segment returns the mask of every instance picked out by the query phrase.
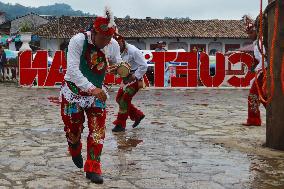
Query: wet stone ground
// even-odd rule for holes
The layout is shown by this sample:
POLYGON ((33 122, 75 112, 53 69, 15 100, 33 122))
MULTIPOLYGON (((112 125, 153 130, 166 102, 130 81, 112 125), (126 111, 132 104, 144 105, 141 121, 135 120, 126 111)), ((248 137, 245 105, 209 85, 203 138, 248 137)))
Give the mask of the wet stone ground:
MULTIPOLYGON (((278 152, 273 156, 262 156, 253 152, 253 149, 260 148, 265 139, 265 126, 254 128, 245 128, 240 125, 246 118, 246 100, 247 90, 147 90, 141 91, 135 98, 134 103, 139 105, 146 115, 145 119, 138 128, 132 130, 130 121, 126 134, 113 135, 111 131, 112 123, 117 110, 117 106, 114 101, 115 91, 110 93, 111 99, 108 103, 107 131, 102 160, 105 183, 99 186, 91 183, 84 177, 83 171, 76 168, 67 152, 67 146, 59 111, 59 106, 53 98, 58 95, 58 89, 36 89, 18 88, 11 84, 0 84, 0 188, 13 188, 17 189, 26 188, 50 188, 54 189, 65 188, 105 188, 140 189, 144 188, 163 189, 202 189, 247 188, 280 189, 284 188, 284 156, 282 152, 278 152), (226 147, 224 143, 239 140, 243 148, 226 147), (216 142, 222 138, 222 142, 216 142)), ((85 130, 83 140, 83 154, 85 157, 87 128, 85 130)))

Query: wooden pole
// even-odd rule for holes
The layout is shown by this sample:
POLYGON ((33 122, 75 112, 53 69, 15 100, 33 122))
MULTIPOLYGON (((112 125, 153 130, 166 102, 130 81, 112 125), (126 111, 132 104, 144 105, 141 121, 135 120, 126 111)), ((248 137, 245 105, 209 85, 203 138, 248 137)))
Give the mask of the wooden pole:
MULTIPOLYGON (((267 109, 267 117, 266 140, 266 145, 271 148, 279 150, 284 150, 284 91, 282 91, 281 73, 282 71, 282 58, 284 54, 284 0, 269 0, 270 6, 269 4, 267 8, 268 24, 268 60, 270 60, 271 56, 274 56, 273 69, 273 73, 274 77, 272 78, 274 82, 274 94, 271 103, 268 104, 267 109), (275 23, 274 24, 275 10, 276 4, 279 8, 278 29, 277 28, 276 40, 274 48, 274 54, 271 54, 272 45, 272 41, 275 23)), ((269 68, 268 70, 268 95, 270 95, 271 79, 270 80, 269 68)), ((271 62, 268 63, 271 64, 271 62)))

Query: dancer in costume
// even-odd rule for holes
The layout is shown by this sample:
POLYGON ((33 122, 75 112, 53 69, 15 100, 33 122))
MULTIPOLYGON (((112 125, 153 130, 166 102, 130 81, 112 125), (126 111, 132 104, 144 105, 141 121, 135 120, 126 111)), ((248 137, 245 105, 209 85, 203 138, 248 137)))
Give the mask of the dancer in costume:
POLYGON ((67 70, 61 90, 61 115, 65 126, 64 129, 65 130, 70 154, 75 165, 79 168, 83 168, 83 159, 81 153, 82 147, 81 138, 81 134, 83 130, 83 124, 86 118, 88 122, 89 134, 87 140, 87 159, 84 165, 84 170, 86 173, 86 178, 97 184, 103 183, 101 167, 101 155, 105 134, 106 107, 105 102, 107 98, 107 91, 103 88, 103 83, 108 65, 108 58, 118 62, 120 58, 118 42, 112 39, 116 29, 113 16, 110 10, 106 8, 106 13, 105 17, 96 17, 90 31, 79 33, 71 38, 68 48, 67 57, 67 70))
POLYGON ((135 123, 131 126, 134 128, 138 126, 141 121, 145 116, 143 112, 135 107, 132 103, 132 99, 137 93, 141 88, 145 87, 145 85, 149 85, 149 82, 146 76, 147 67, 147 63, 142 53, 139 49, 132 45, 125 42, 124 37, 118 34, 115 34, 114 37, 117 41, 120 47, 121 56, 124 61, 130 64, 130 74, 126 77, 123 78, 123 82, 120 88, 116 97, 116 100, 119 105, 119 110, 118 114, 117 119, 113 122, 115 126, 112 130, 114 132, 124 132, 126 127, 126 121, 129 117, 135 123))
MULTIPOLYGON (((257 75, 257 79, 252 80, 252 83, 248 98, 248 115, 247 122, 242 124, 245 126, 261 126, 261 119, 259 107, 261 102, 265 108, 267 104, 260 99, 260 95, 264 96, 263 90, 263 86, 266 78, 264 77, 262 61, 261 44, 260 40, 262 40, 257 37, 258 33, 258 28, 257 26, 258 20, 257 18, 254 24, 254 21, 248 16, 244 16, 244 21, 246 25, 246 31, 251 39, 255 41, 253 42, 254 46, 254 65, 252 69, 257 75), (257 83, 258 85, 260 90, 257 89, 257 83)), ((264 66, 266 70, 267 67, 267 63, 265 59, 264 61, 264 66)), ((263 45, 263 54, 265 54, 265 49, 263 45)))

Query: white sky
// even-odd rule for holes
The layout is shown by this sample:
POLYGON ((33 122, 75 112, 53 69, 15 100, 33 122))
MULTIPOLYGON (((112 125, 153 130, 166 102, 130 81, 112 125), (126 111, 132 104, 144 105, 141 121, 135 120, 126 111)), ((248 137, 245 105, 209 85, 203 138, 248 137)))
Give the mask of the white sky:
MULTIPOLYGON (((56 3, 65 3, 70 5, 75 10, 80 10, 98 15, 102 14, 105 5, 110 5, 116 17, 124 17, 129 14, 131 18, 144 18, 148 16, 153 18, 176 17, 188 17, 192 19, 240 19, 245 14, 249 14, 255 18, 258 15, 260 7, 260 0, 50 0, 46 1, 40 0, 1 0, 2 2, 15 4, 16 3, 23 4, 21 5, 36 7, 44 5, 50 5, 56 3)), ((264 0, 264 7, 266 6, 268 0, 264 0)))

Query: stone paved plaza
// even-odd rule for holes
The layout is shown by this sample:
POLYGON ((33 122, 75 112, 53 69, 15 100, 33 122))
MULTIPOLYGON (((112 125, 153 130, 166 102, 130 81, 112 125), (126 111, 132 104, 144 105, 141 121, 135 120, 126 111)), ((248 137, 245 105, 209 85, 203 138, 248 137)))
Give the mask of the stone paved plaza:
MULTIPOLYGON (((138 128, 132 130, 130 121, 126 133, 115 135, 111 132, 117 109, 117 105, 114 100, 116 89, 109 93, 111 98, 108 102, 107 133, 102 158, 102 162, 105 181, 103 185, 96 185, 88 181, 84 176, 83 171, 76 168, 67 152, 67 145, 59 110, 59 105, 50 101, 50 97, 57 97, 59 89, 40 89, 18 88, 14 84, 0 83, 0 188, 13 188, 17 189, 26 188, 50 188, 54 189, 65 188, 83 188, 162 189, 244 189, 248 188, 259 189, 284 189, 284 152, 279 152, 262 147, 265 141, 265 124, 261 127, 252 127, 246 128, 240 125, 246 118, 247 99, 248 90, 212 90, 208 89, 188 90, 143 90, 135 97, 134 101, 145 113, 146 117, 138 128)), ((87 127, 83 135, 83 154, 85 159, 87 127)), ((262 117, 265 122, 265 112, 262 108, 262 117)))

